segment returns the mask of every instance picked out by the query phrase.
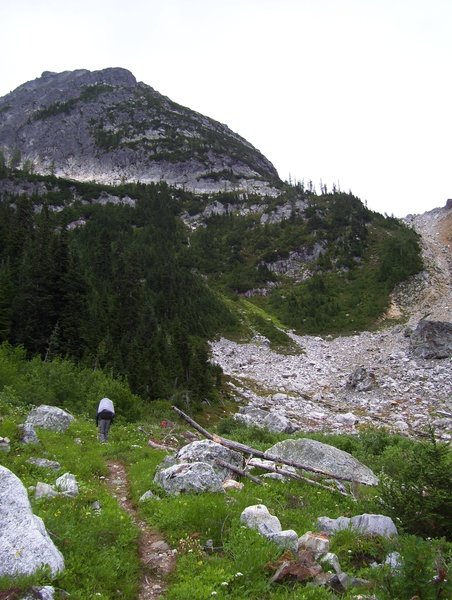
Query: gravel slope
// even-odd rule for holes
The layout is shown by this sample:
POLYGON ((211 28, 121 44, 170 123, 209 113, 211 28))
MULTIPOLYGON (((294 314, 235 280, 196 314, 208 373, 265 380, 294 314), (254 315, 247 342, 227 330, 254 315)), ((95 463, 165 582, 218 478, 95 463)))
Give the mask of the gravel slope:
POLYGON ((304 352, 296 356, 281 355, 270 350, 265 340, 259 340, 255 343, 238 344, 222 338, 212 344, 212 357, 231 378, 231 390, 243 412, 245 406, 264 409, 286 417, 299 429, 307 431, 353 432, 363 425, 382 425, 407 434, 422 435, 429 424, 433 424, 438 437, 444 440, 451 440, 452 406, 452 379, 451 358, 426 360, 414 357, 410 352, 408 331, 422 318, 451 322, 452 309, 452 211, 450 207, 406 218, 406 222, 421 234, 426 270, 394 292, 391 315, 403 317, 407 325, 400 325, 374 333, 364 332, 354 336, 331 338, 291 335, 304 352), (365 380, 350 388, 349 376, 363 366, 365 380))

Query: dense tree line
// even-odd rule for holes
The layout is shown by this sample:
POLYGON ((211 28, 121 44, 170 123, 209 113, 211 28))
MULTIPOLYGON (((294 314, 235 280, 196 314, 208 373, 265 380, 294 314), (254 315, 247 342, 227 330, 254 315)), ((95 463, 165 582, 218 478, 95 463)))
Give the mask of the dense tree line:
MULTIPOLYGON (((24 346, 29 356, 38 355, 47 360, 62 355, 85 365, 126 377, 133 391, 148 399, 171 396, 196 403, 213 395, 220 374, 208 361, 207 339, 224 330, 239 332, 240 309, 231 314, 224 296, 235 297, 251 289, 277 284, 267 296, 250 298, 259 307, 276 316, 288 326, 307 333, 341 332, 372 327, 385 308, 394 285, 422 268, 417 235, 395 219, 372 213, 354 195, 336 191, 319 195, 291 188, 271 206, 303 198, 305 207, 280 222, 261 224, 259 215, 213 215, 204 225, 190 232, 179 217, 182 211, 201 211, 203 199, 161 183, 157 185, 130 184, 111 187, 15 172, 1 161, 3 177, 12 177, 20 187, 21 182, 46 184, 47 194, 29 197, 0 194, 0 340, 24 346), (315 260, 308 263, 309 277, 300 283, 270 271, 271 263, 286 258, 294 251, 308 252, 315 247, 323 248, 315 260), (94 202, 103 193, 132 197, 136 204, 101 204, 94 202), (74 227, 74 223, 82 217, 84 226, 74 227)), ((226 194, 222 201, 235 204, 239 199, 226 194)))
POLYGON ((233 319, 226 308, 208 288, 200 276, 192 273, 186 266, 187 241, 186 233, 176 215, 175 202, 166 185, 156 186, 136 186, 137 207, 81 205, 59 212, 51 211, 43 198, 11 197, 4 193, 0 206, 0 339, 16 345, 22 345, 30 356, 38 354, 45 359, 61 356, 126 377, 134 391, 149 399, 173 396, 195 403, 212 396, 220 373, 208 361, 207 339, 233 319), (68 229, 68 219, 77 215, 85 218, 86 226, 68 229))

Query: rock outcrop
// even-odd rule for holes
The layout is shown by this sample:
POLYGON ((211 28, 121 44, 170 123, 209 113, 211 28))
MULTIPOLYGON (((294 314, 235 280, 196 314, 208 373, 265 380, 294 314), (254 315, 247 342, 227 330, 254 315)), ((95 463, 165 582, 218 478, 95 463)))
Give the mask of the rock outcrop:
POLYGON ((422 320, 418 324, 411 336, 410 340, 410 344, 412 352, 415 356, 426 359, 438 359, 452 357, 452 323, 437 321, 422 320))
POLYGON ((132 73, 123 68, 109 68, 93 72, 83 69, 58 73, 44 72, 41 77, 22 85, 0 100, 0 146, 10 164, 25 165, 37 172, 85 181, 90 180, 106 183, 117 183, 123 181, 139 181, 145 183, 163 181, 201 193, 235 190, 242 192, 277 195, 280 181, 274 166, 248 142, 223 124, 177 104, 145 84, 137 82, 132 73))
POLYGON ((64 569, 64 558, 51 540, 41 519, 33 514, 26 490, 21 481, 7 468, 0 466, 0 576, 31 575, 42 567, 48 566, 53 575, 64 569))

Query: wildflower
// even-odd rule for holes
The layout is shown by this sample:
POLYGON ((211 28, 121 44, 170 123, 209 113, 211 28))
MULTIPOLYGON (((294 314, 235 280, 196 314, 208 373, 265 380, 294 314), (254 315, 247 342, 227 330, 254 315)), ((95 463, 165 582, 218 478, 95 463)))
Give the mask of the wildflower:
POLYGON ((211 594, 211 596, 216 596, 217 594, 217 592, 216 591, 212 591, 211 594))
POLYGON ((221 586, 227 586, 228 584, 228 582, 227 581, 223 581, 222 583, 221 581, 221 586))
POLYGON ((235 577, 239 577, 243 576, 243 573, 239 572, 238 571, 235 575, 235 577))

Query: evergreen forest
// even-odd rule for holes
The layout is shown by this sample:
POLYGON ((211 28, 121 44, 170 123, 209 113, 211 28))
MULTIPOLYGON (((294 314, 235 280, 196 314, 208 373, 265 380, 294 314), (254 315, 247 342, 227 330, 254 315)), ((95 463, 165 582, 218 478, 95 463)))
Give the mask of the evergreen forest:
POLYGON ((112 187, 35 175, 7 167, 2 163, 0 185, 0 341, 25 348, 27 356, 47 361, 60 357, 126 380, 132 391, 147 400, 166 398, 195 410, 202 402, 215 400, 221 387, 221 370, 209 362, 208 340, 223 333, 244 340, 259 332, 290 351, 290 339, 283 333, 288 327, 300 333, 347 333, 376 326, 385 311, 392 288, 422 268, 417 235, 396 219, 371 212, 354 194, 322 189, 320 196, 298 185, 286 185, 279 198, 263 198, 224 193, 206 197, 169 187, 166 183, 145 185, 138 183, 112 187), (300 251, 313 255, 303 276, 297 279, 272 269, 272 265, 300 251), (189 227, 186 216, 201 215, 205 207, 214 201, 233 208, 225 214, 204 215, 197 227, 189 227), (293 206, 289 218, 262 220, 262 214, 242 209, 260 203, 268 216, 282 206, 293 206), (252 293, 263 288, 264 294, 252 293))

